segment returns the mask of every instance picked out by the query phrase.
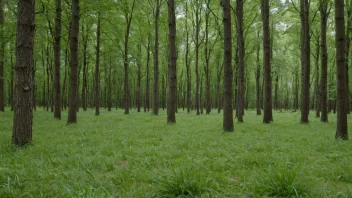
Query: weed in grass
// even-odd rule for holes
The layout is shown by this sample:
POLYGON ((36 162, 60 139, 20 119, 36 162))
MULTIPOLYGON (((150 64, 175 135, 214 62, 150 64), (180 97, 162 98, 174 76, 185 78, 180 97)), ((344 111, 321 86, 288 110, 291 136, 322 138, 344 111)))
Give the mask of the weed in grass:
POLYGON ((279 165, 273 168, 269 168, 264 174, 261 178, 256 181, 255 192, 261 196, 276 197, 308 197, 308 190, 306 185, 300 180, 299 175, 300 170, 299 166, 295 166, 291 167, 285 164, 286 165, 279 165))
POLYGON ((212 179, 207 177, 207 175, 201 173, 200 169, 192 168, 194 169, 186 167, 182 168, 178 168, 165 175, 158 178, 155 182, 156 186, 155 191, 155 197, 173 198, 200 197, 206 197, 214 195, 217 193, 217 187, 212 179))

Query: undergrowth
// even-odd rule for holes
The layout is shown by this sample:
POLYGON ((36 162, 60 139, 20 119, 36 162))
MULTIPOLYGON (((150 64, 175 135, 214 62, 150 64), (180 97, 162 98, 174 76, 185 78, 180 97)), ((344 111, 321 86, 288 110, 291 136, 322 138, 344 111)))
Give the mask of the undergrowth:
POLYGON ((254 111, 247 111, 243 123, 235 123, 235 133, 222 133, 222 115, 214 111, 209 115, 196 116, 194 112, 188 114, 180 108, 177 114, 177 123, 173 125, 166 124, 166 112, 161 111, 159 116, 154 116, 147 112, 138 113, 133 109, 130 115, 124 115, 122 110, 108 112, 102 109, 100 116, 94 116, 94 110, 78 112, 78 124, 67 126, 65 115, 61 121, 52 119, 54 114, 40 110, 34 113, 33 142, 20 149, 10 144, 11 138, 13 113, 6 109, 6 113, 0 113, 0 197, 12 198, 31 197, 185 197, 312 197, 343 198, 352 197, 352 157, 351 153, 352 147, 350 141, 334 140, 336 122, 334 114, 329 114, 330 123, 322 123, 311 112, 310 123, 305 125, 299 124, 300 112, 274 112, 274 123, 263 125, 261 116, 256 116, 254 111))

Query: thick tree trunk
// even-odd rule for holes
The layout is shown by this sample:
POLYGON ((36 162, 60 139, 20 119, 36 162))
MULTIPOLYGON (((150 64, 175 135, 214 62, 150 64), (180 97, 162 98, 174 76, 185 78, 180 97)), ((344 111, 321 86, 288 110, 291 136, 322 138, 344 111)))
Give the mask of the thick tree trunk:
POLYGON ((320 42, 321 48, 321 68, 320 89, 320 93, 321 113, 321 122, 328 122, 328 117, 327 112, 328 114, 327 99, 327 82, 328 64, 327 43, 327 36, 326 38, 327 33, 327 29, 328 9, 328 5, 326 1, 322 1, 321 5, 320 6, 320 12, 321 18, 320 22, 321 30, 321 44, 320 42))
POLYGON ((59 119, 61 119, 61 101, 60 97, 61 97, 60 71, 60 67, 61 63, 60 64, 61 46, 61 11, 62 13, 61 6, 61 0, 56 0, 56 8, 55 29, 55 33, 54 54, 55 71, 54 78, 54 86, 55 90, 54 95, 54 118, 59 119))
POLYGON ((96 33, 97 37, 96 53, 95 78, 95 114, 96 116, 100 115, 100 67, 100 39, 101 31, 100 33, 101 25, 100 16, 98 16, 97 27, 97 31, 96 33))
POLYGON ((349 59, 351 38, 352 26, 352 2, 350 1, 348 5, 349 6, 347 9, 347 18, 346 37, 346 87, 347 91, 346 92, 346 97, 347 114, 350 114, 351 110, 351 106, 350 102, 351 102, 350 95, 350 91, 349 72, 349 59))
POLYGON ((169 73, 168 77, 169 77, 168 85, 169 89, 168 94, 168 101, 167 118, 167 122, 170 123, 176 123, 176 118, 175 114, 176 110, 176 91, 177 79, 176 74, 177 76, 176 65, 177 56, 176 53, 176 28, 175 11, 174 0, 168 0, 168 10, 169 32, 169 48, 170 52, 169 59, 169 67, 168 69, 169 73))
POLYGON ((4 52, 5 48, 4 29, 4 4, 5 6, 4 0, 0 0, 0 39, 1 37, 0 44, 0 112, 2 112, 4 111, 5 103, 5 95, 4 78, 4 52))
POLYGON ((238 73, 238 82, 237 103, 237 107, 236 111, 238 112, 237 115, 238 122, 243 122, 244 102, 244 86, 245 82, 244 69, 244 58, 245 48, 244 44, 243 25, 243 0, 238 0, 236 1, 237 7, 237 28, 238 34, 237 32, 238 39, 237 37, 238 49, 238 73))
POLYGON ((77 96, 78 86, 78 51, 79 29, 79 11, 80 13, 79 5, 79 0, 72 0, 72 21, 70 37, 70 44, 71 60, 70 85, 69 105, 67 125, 68 124, 77 123, 77 108, 78 100, 77 96))
POLYGON ((155 34, 154 53, 154 79, 153 98, 153 113, 154 115, 158 115, 159 107, 159 26, 158 26, 160 10, 160 1, 158 0, 156 0, 155 18, 154 22, 155 34))
POLYGON ((335 139, 341 139, 348 140, 347 113, 347 108, 346 101, 347 97, 346 91, 347 93, 346 78, 346 56, 345 51, 346 47, 345 38, 345 31, 344 8, 344 0, 335 0, 335 22, 336 32, 335 36, 336 46, 336 56, 337 78, 337 123, 336 134, 335 139))
POLYGON ((35 0, 19 0, 18 5, 17 30, 16 51, 16 64, 15 71, 16 69, 15 102, 15 107, 12 139, 12 143, 18 146, 22 146, 32 141, 32 134, 33 112, 32 107, 33 99, 32 101, 33 93, 33 78, 32 74, 33 64, 34 63, 33 58, 34 38, 35 24, 34 18, 35 14, 35 0))
POLYGON ((224 108, 223 121, 223 130, 226 132, 233 132, 234 130, 233 115, 233 93, 232 82, 233 78, 232 63, 232 44, 231 21, 230 4, 230 0, 222 0, 223 12, 224 35, 224 95, 224 105, 223 103, 224 108))
POLYGON ((309 4, 307 0, 300 0, 300 7, 301 27, 302 31, 301 36, 301 78, 302 76, 301 83, 301 122, 302 124, 307 123, 309 122, 308 115, 309 115, 310 85, 310 49, 309 16, 309 4))
POLYGON ((269 123, 273 121, 272 110, 272 85, 271 74, 270 53, 271 49, 270 44, 269 15, 270 15, 269 4, 269 0, 262 0, 262 9, 263 27, 263 31, 264 37, 263 41, 264 55, 263 53, 264 61, 264 111, 263 122, 265 123, 269 123))

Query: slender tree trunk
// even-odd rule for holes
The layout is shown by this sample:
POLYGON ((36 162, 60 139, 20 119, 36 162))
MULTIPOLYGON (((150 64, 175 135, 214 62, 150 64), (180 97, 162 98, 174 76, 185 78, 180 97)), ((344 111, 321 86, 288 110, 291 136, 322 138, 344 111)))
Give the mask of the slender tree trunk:
MULTIPOLYGON (((205 35, 206 33, 205 40, 205 48, 206 46, 205 53, 205 75, 206 91, 205 95, 206 99, 205 106, 206 110, 206 114, 210 114, 211 110, 211 100, 210 85, 211 81, 210 76, 210 61, 211 49, 209 46, 209 25, 210 11, 208 8, 205 15, 205 35)), ((209 8, 210 4, 210 0, 207 0, 207 5, 209 8)))
POLYGON ((300 12, 302 33, 301 34, 301 74, 302 78, 301 83, 301 122, 302 124, 307 123, 309 122, 308 115, 309 115, 310 85, 310 36, 309 29, 310 31, 309 22, 309 5, 308 1, 304 0, 300 0, 300 12))
POLYGON ((321 112, 321 122, 328 122, 328 117, 327 112, 328 114, 327 99, 327 82, 328 64, 327 43, 327 36, 326 38, 327 33, 327 29, 328 9, 328 5, 326 1, 322 1, 320 7, 320 12, 321 18, 320 22, 321 30, 321 44, 320 42, 321 48, 321 69, 320 88, 320 92, 321 112))
MULTIPOLYGON (((15 77, 14 72, 15 74, 14 69, 15 67, 13 61, 13 56, 11 53, 10 57, 11 61, 11 73, 10 71, 11 75, 10 88, 9 100, 11 105, 11 111, 15 110, 14 109, 14 102, 15 104, 14 97, 14 79, 15 77)), ((11 49, 10 51, 12 51, 11 49)))
POLYGON ((70 44, 71 60, 70 85, 69 105, 67 125, 68 124, 77 123, 77 108, 78 100, 77 102, 78 76, 78 51, 79 29, 79 11, 80 13, 79 4, 79 0, 72 0, 72 21, 70 37, 70 44))
POLYGON ((141 69, 142 65, 141 61, 142 61, 141 59, 142 55, 140 54, 142 54, 141 50, 141 45, 139 45, 139 59, 137 65, 137 92, 136 96, 137 104, 137 111, 140 112, 141 106, 141 84, 142 76, 141 69))
POLYGON ((100 115, 100 94, 99 96, 100 90, 100 52, 100 34, 101 25, 100 16, 98 16, 97 26, 97 30, 96 34, 97 36, 96 55, 96 59, 95 78, 95 114, 96 116, 100 115))
POLYGON ((272 110, 272 84, 271 75, 270 50, 271 52, 270 42, 269 17, 270 13, 269 6, 269 0, 262 0, 262 5, 263 31, 264 37, 263 41, 264 55, 263 54, 264 60, 264 111, 263 122, 265 123, 269 123, 273 121, 272 110))
POLYGON ((54 118, 62 120, 61 119, 61 102, 60 98, 61 94, 60 75, 60 68, 61 42, 61 11, 62 13, 61 6, 61 0, 56 0, 56 8, 55 29, 55 37, 54 50, 55 68, 54 85, 55 89, 54 96, 54 118))
POLYGON ((160 0, 156 0, 155 20, 154 21, 155 35, 154 54, 154 79, 153 98, 153 113, 154 115, 158 115, 159 107, 159 26, 158 26, 160 10, 160 0))
POLYGON ((150 58, 150 44, 151 40, 149 36, 148 38, 147 52, 147 56, 146 73, 146 85, 145 92, 146 90, 145 95, 145 108, 144 110, 145 112, 150 110, 150 74, 149 70, 150 58))
POLYGON ((238 47, 238 73, 238 83, 237 102, 238 102, 237 107, 237 114, 238 122, 243 122, 244 102, 244 85, 245 81, 244 70, 244 58, 245 48, 244 44, 243 25, 243 0, 238 0, 236 1, 237 7, 237 28, 238 34, 237 32, 238 39, 237 37, 238 47))
POLYGON ((349 61, 350 45, 351 41, 352 23, 352 3, 350 0, 347 5, 348 5, 347 10, 347 18, 346 37, 346 87, 347 91, 346 95, 347 99, 346 100, 347 110, 347 114, 350 114, 351 110, 351 106, 350 102, 351 102, 350 95, 350 91, 349 72, 349 61))
POLYGON ((169 48, 170 52, 169 59, 169 76, 168 74, 169 79, 168 88, 169 86, 168 97, 167 122, 170 123, 176 123, 176 118, 175 114, 176 110, 176 102, 177 79, 176 74, 177 76, 176 65, 177 56, 176 53, 176 28, 175 9, 174 0, 168 0, 168 8, 169 30, 169 48))
POLYGON ((186 46, 185 59, 186 69, 187 87, 187 95, 186 99, 187 109, 187 113, 190 113, 191 109, 191 82, 190 69, 189 52, 189 40, 188 23, 188 4, 189 3, 185 2, 186 6, 186 20, 185 24, 186 38, 186 46))
POLYGON ((87 109, 87 71, 88 67, 87 62, 87 56, 88 40, 88 36, 89 28, 85 29, 84 27, 85 23, 82 27, 83 39, 82 38, 83 44, 83 74, 82 91, 82 105, 83 111, 86 111, 87 109))
POLYGON ((316 72, 315 87, 316 85, 315 92, 315 96, 316 98, 315 103, 316 116, 317 118, 320 117, 320 103, 321 105, 320 98, 320 93, 319 78, 320 74, 319 69, 319 65, 320 47, 320 38, 318 35, 317 40, 316 57, 316 72))
POLYGON ((4 7, 5 3, 4 0, 0 0, 0 39, 1 37, 0 44, 0 112, 2 112, 4 111, 5 103, 5 95, 4 78, 4 52, 5 48, 4 29, 4 7))
POLYGON ((200 25, 200 21, 199 16, 201 15, 200 3, 198 0, 196 2, 196 9, 195 13, 196 19, 196 25, 195 30, 196 28, 195 43, 195 48, 196 54, 195 65, 196 83, 195 101, 196 107, 196 115, 200 115, 200 111, 199 106, 200 108, 199 91, 200 87, 199 68, 199 48, 200 46, 199 41, 200 25))
POLYGON ((278 95, 279 89, 278 91, 279 85, 279 78, 278 74, 276 74, 275 81, 274 96, 274 109, 277 110, 279 109, 279 102, 278 95))
POLYGON ((338 139, 348 140, 347 108, 346 101, 347 97, 346 91, 347 93, 346 78, 346 56, 345 51, 346 47, 345 32, 344 7, 344 0, 335 0, 335 22, 336 32, 335 36, 336 46, 336 56, 337 78, 337 123, 336 134, 335 138, 338 139))
POLYGON ((15 71, 16 69, 15 102, 15 107, 12 138, 12 143, 18 146, 22 146, 31 142, 32 138, 33 109, 32 108, 33 99, 32 101, 33 93, 33 78, 32 74, 33 66, 33 57, 34 39, 35 23, 34 19, 35 13, 35 0, 19 0, 18 5, 17 30, 16 49, 16 64, 15 71))
POLYGON ((226 132, 233 132, 234 130, 233 115, 233 105, 232 100, 233 102, 232 85, 233 76, 232 65, 232 54, 231 21, 230 4, 230 0, 222 0, 223 12, 224 35, 224 105, 223 130, 226 132))
MULTIPOLYGON (((261 99, 260 78, 261 74, 260 59, 260 55, 259 57, 260 51, 260 46, 259 42, 257 48, 256 52, 256 56, 257 66, 255 76, 256 74, 256 109, 257 115, 261 115, 261 99)), ((258 41, 259 39, 259 31, 258 33, 258 41)))

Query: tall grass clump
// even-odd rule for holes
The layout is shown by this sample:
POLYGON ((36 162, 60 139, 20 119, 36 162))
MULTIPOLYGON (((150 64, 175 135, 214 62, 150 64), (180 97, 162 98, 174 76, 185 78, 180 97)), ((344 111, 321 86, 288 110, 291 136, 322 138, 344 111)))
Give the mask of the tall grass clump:
POLYGON ((174 198, 181 198, 202 197, 212 197, 217 194, 218 188, 213 180, 214 179, 209 178, 198 169, 186 168, 176 168, 176 169, 158 178, 155 182, 156 186, 155 188, 153 197, 174 198))
POLYGON ((291 197, 289 198, 298 197, 309 197, 309 192, 307 186, 303 182, 301 178, 299 178, 300 174, 300 170, 299 166, 295 165, 291 166, 287 165, 278 165, 275 167, 270 167, 261 177, 261 178, 254 182, 255 186, 255 192, 257 195, 269 197, 291 197))

